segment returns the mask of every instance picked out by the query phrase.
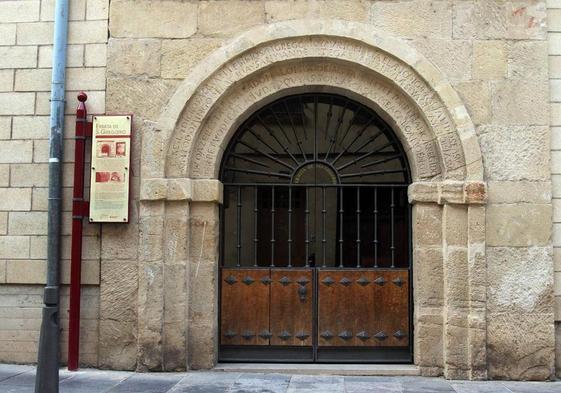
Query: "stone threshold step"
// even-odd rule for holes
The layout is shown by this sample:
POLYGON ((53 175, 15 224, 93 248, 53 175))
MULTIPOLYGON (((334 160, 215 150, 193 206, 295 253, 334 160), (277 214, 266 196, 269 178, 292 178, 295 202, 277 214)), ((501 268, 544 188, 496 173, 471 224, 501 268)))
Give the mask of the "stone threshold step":
POLYGON ((218 363, 213 369, 214 371, 235 372, 274 373, 291 374, 324 375, 353 376, 420 376, 420 369, 414 365, 388 364, 365 365, 355 364, 295 364, 273 363, 218 363))

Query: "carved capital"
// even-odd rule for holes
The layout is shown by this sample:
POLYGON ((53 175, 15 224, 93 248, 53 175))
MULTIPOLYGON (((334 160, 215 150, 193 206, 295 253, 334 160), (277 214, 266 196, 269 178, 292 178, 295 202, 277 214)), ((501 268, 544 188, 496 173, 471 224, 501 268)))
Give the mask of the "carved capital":
POLYGON ((418 203, 436 203, 440 205, 449 204, 486 204, 487 198, 487 190, 485 182, 471 181, 464 182, 458 181, 445 181, 441 182, 416 182, 410 185, 408 189, 408 194, 409 202, 413 204, 418 203))
POLYGON ((140 201, 155 201, 160 200, 179 201, 184 200, 202 202, 211 202, 222 203, 223 199, 223 190, 222 183, 215 179, 201 179, 179 178, 152 178, 148 179, 143 179, 141 183, 140 201))

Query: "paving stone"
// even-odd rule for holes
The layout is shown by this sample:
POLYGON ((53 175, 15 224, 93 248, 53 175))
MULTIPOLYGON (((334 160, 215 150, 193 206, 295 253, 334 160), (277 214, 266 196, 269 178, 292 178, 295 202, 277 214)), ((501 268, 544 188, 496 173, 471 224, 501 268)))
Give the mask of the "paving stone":
POLYGON ((0 382, 4 381, 9 378, 12 378, 21 374, 34 370, 34 367, 25 365, 1 365, 0 370, 0 382))
POLYGON ((436 378, 408 377, 399 378, 401 381, 404 393, 414 393, 443 392, 455 392, 451 385, 446 381, 442 379, 436 378))
POLYGON ((275 374, 251 374, 242 374, 228 391, 234 393, 285 393, 289 385, 291 377, 289 375, 275 374))
POLYGON ((481 382, 471 382, 457 381, 450 384, 457 393, 510 393, 510 390, 505 387, 502 383, 498 382, 491 381, 481 382))
POLYGON ((18 385, 4 384, 0 384, 0 388, 3 393, 34 393, 34 385, 18 385))
POLYGON ((350 382, 345 379, 345 383, 344 387, 346 393, 401 393, 403 390, 402 386, 400 382, 384 382, 374 381, 354 382, 350 382))
MULTIPOLYGON (((194 393, 329 393, 334 392, 357 393, 422 393, 427 392, 438 393, 442 392, 461 393, 546 393, 561 392, 561 381, 551 382, 470 381, 448 381, 441 378, 414 377, 336 376, 314 375, 298 375, 267 373, 203 372, 177 373, 139 373, 85 369, 74 373, 62 368, 59 375, 60 381, 60 392, 101 393, 179 393, 183 392, 194 393)), ((35 373, 33 366, 6 365, 0 364, 0 391, 0 393, 34 393, 35 373)))
MULTIPOLYGON (((16 375, 6 379, 0 382, 0 392, 5 393, 34 393, 35 376, 35 372, 24 372, 26 373, 16 375)), ((1 369, 5 368, 2 365, 1 369)))
POLYGON ((561 382, 514 382, 506 381, 502 384, 513 393, 557 393, 561 392, 561 382))
POLYGON ((195 372, 188 374, 177 384, 173 388, 169 390, 169 393, 215 393, 228 392, 230 387, 233 386, 241 374, 237 373, 223 373, 201 372, 195 372))
POLYGON ((110 389, 108 392, 115 393, 166 393, 184 377, 184 374, 171 373, 173 374, 136 374, 131 377, 126 379, 110 389))
POLYGON ((59 388, 60 393, 96 393, 105 392, 118 384, 127 378, 132 377, 132 373, 109 371, 92 371, 89 370, 85 371, 77 371, 59 383, 60 387, 59 388))
POLYGON ((291 378, 287 393, 303 393, 344 392, 344 378, 335 376, 316 376, 296 375, 291 378))

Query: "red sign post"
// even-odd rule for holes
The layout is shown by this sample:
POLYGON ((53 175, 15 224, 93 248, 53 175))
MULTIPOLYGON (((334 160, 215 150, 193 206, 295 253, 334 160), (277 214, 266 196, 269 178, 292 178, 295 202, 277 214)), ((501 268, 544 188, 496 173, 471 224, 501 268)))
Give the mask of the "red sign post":
POLYGON ((79 348, 81 281, 81 261, 82 247, 83 219, 88 216, 89 204, 84 199, 84 186, 85 152, 86 138, 91 137, 92 131, 92 123, 87 121, 87 111, 86 104, 87 96, 84 92, 80 92, 78 96, 79 102, 76 113, 75 140, 74 181, 72 211, 71 260, 70 287, 69 324, 68 351, 68 369, 73 371, 79 369, 79 348))

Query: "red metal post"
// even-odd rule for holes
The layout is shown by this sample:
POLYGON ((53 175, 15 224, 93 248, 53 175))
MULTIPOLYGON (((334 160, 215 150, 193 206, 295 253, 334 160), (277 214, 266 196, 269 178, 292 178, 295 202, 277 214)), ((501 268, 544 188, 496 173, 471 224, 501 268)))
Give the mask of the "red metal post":
POLYGON ((83 226, 83 218, 88 215, 87 203, 84 199, 84 178, 85 146, 86 138, 91 132, 91 124, 87 120, 87 111, 85 101, 87 100, 87 96, 84 92, 80 92, 78 96, 79 102, 76 113, 75 142, 74 179, 72 215, 71 256, 70 291, 69 325, 68 348, 68 369, 72 371, 79 369, 79 347, 80 325, 81 269, 82 240, 83 226))

